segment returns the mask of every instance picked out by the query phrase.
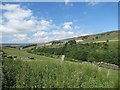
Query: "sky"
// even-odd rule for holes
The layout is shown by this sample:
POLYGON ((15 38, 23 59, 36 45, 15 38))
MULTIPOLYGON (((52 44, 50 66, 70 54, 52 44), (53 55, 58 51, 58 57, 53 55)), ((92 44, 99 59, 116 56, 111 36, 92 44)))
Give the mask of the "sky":
POLYGON ((2 11, 2 13, 0 13, 0 39, 0 43, 43 43, 55 40, 57 40, 75 37, 92 34, 95 34, 109 31, 118 30, 118 3, 116 2, 67 2, 5 2, 1 4, 0 5, 0 11, 2 11))

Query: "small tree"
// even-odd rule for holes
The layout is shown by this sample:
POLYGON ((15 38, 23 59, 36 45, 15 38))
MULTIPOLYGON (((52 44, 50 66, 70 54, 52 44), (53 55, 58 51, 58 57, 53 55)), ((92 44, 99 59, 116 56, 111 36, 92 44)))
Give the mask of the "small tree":
POLYGON ((72 45, 76 44, 76 41, 75 40, 72 40, 68 41, 69 46, 70 45, 72 45))
POLYGON ((106 42, 109 42, 109 40, 106 40, 106 42))
POLYGON ((97 39, 100 37, 96 36, 96 40, 97 39))

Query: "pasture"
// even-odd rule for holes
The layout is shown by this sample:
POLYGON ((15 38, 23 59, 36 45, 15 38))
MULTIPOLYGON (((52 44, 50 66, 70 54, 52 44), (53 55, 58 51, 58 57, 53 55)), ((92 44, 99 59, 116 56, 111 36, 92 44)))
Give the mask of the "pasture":
POLYGON ((16 55, 19 57, 18 60, 7 59, 3 59, 3 70, 4 76, 3 83, 3 87, 20 88, 118 88, 118 71, 113 70, 109 69, 104 69, 106 68, 99 67, 91 63, 79 63, 67 61, 65 61, 62 63, 61 64, 60 59, 51 58, 49 57, 31 54, 23 50, 22 51, 15 49, 5 48, 7 49, 4 49, 5 52, 11 55, 16 55), (25 58, 30 57, 30 56, 35 58, 35 59, 28 62, 24 60, 25 58), (23 58, 20 58, 21 57, 23 58))

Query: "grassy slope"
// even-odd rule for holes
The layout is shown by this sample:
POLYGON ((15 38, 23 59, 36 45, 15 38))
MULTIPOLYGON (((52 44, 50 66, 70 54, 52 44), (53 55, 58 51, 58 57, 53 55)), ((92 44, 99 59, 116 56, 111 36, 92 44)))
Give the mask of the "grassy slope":
MULTIPOLYGON (((118 40, 118 33, 120 33, 120 29, 119 31, 114 31, 108 32, 97 34, 91 35, 87 35, 89 36, 88 39, 82 41, 82 43, 93 42, 101 41, 112 40, 118 40), (101 37, 97 39, 96 38, 96 37, 101 37), (108 36, 108 34, 109 34, 109 35, 108 36), (94 38, 94 39, 93 40, 93 38, 94 38)), ((66 41, 73 40, 73 39, 77 40, 81 39, 80 40, 84 37, 87 37, 85 36, 81 36, 79 37, 71 38, 62 40, 58 40, 63 42, 66 41)), ((40 45, 38 44, 38 46, 42 46, 40 45)))
POLYGON ((5 52, 11 55, 17 55, 19 59, 21 57, 23 59, 27 58, 28 57, 34 57, 35 59, 36 60, 40 60, 38 59, 43 60, 54 60, 51 58, 47 57, 33 54, 29 53, 25 52, 27 51, 21 50, 21 51, 17 49, 10 48, 4 49, 5 52))
MULTIPOLYGON (((98 43, 102 42, 100 43, 105 42, 108 40, 110 41, 108 42, 116 43, 117 40, 118 42, 118 33, 120 33, 120 29, 119 31, 114 31, 108 32, 97 34, 92 35, 88 35, 88 38, 82 41, 81 43, 85 44, 83 43, 97 42, 95 43, 100 42, 98 43), (101 37, 97 39, 96 38, 96 37, 101 37)), ((58 40, 63 42, 75 39, 76 40, 80 40, 84 37, 87 37, 85 36, 80 36, 82 37, 73 38, 61 40, 58 40)), ((54 45, 50 46, 52 45, 46 47, 53 47, 57 48, 58 46, 58 48, 61 46, 54 45)), ((37 48, 42 46, 38 44, 37 47, 37 48)))
MULTIPOLYGON (((116 71, 103 68, 101 68, 90 63, 82 63, 84 64, 72 62, 66 61, 65 62, 61 64, 60 59, 48 58, 48 57, 36 55, 30 54, 25 51, 20 51, 16 49, 4 49, 5 52, 12 55, 17 55, 23 58, 30 57, 35 57, 35 61, 31 61, 27 63, 30 65, 31 70, 27 76, 29 76, 30 81, 31 85, 30 83, 31 86, 41 87, 41 85, 40 83, 42 82, 42 87, 83 87, 87 88, 104 87, 110 88, 111 87, 115 87, 118 79, 118 72, 116 71), (40 77, 41 79, 41 73, 43 76, 41 81, 40 77), (109 71, 109 75, 108 73, 109 71)), ((27 72, 22 72, 25 70, 23 69, 21 73, 22 73, 22 76, 19 76, 19 78, 17 78, 18 83, 17 86, 20 87, 24 87, 24 85, 22 85, 23 82, 27 82, 25 80, 27 72)))
POLYGON ((100 41, 113 40, 118 40, 118 32, 116 31, 112 32, 109 32, 100 34, 92 35, 91 37, 90 35, 88 39, 84 40, 84 42, 91 42, 100 41), (101 37, 97 39, 96 38, 96 37, 101 37), (94 41, 93 39, 94 37, 94 41), (109 34, 109 35, 108 36, 108 34, 109 34))

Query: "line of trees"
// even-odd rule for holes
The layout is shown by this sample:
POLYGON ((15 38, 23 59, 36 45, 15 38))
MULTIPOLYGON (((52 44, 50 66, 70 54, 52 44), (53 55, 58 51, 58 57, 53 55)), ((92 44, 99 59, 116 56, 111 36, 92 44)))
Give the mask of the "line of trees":
POLYGON ((73 39, 72 41, 70 41, 63 46, 65 47, 53 48, 49 48, 45 47, 36 49, 35 48, 29 51, 29 52, 42 55, 48 55, 46 56, 53 55, 63 55, 63 54, 67 57, 73 59, 75 59, 83 61, 87 61, 92 62, 94 61, 99 62, 101 61, 114 64, 118 65, 118 48, 110 45, 109 46, 108 42, 100 43, 93 43, 79 44, 81 43, 77 44, 76 43, 73 39))

